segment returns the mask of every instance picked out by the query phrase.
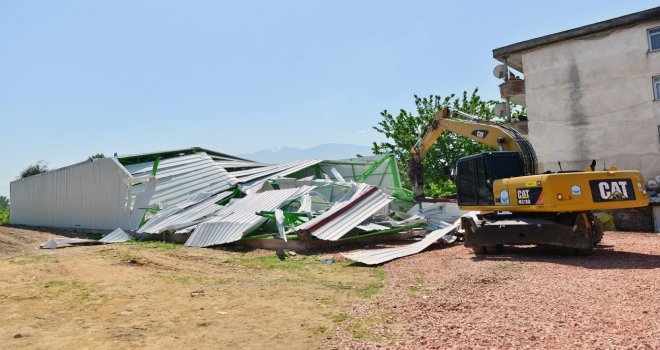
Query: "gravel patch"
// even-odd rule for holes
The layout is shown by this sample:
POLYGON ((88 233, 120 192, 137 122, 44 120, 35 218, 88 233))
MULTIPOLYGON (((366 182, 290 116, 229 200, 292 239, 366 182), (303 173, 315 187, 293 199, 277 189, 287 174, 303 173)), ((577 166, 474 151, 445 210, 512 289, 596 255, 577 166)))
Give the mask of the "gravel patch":
POLYGON ((440 247, 386 264, 385 286, 379 296, 355 308, 353 312, 328 339, 331 348, 370 349, 374 348, 419 349, 577 349, 660 349, 660 236, 656 234, 608 232, 592 257, 566 256, 532 247, 506 247, 503 254, 476 258, 470 250, 462 246, 440 247))

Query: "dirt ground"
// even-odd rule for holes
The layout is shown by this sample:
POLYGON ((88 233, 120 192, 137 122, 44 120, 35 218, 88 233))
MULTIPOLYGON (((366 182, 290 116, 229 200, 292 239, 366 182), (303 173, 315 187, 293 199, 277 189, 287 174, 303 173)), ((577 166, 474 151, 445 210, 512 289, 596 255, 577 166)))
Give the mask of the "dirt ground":
POLYGON ((587 257, 565 256, 532 248, 507 247, 501 256, 476 257, 463 246, 435 246, 431 250, 377 267, 357 266, 332 254, 295 255, 282 262, 270 251, 185 248, 179 245, 153 242, 74 247, 55 250, 41 250, 37 247, 55 234, 16 228, 0 228, 0 349, 95 349, 144 348, 234 349, 401 348, 514 348, 518 349, 621 348, 660 349, 660 236, 653 234, 607 232, 595 255, 587 257), (331 256, 340 261, 331 265, 320 263, 331 256))
POLYGON ((38 245, 55 236, 49 233, 0 226, 0 349, 118 349, 123 348, 240 349, 244 348, 301 349, 319 348, 338 319, 342 318, 356 305, 377 293, 383 282, 382 268, 350 266, 347 261, 330 264, 321 264, 327 255, 293 256, 282 262, 270 251, 235 252, 226 250, 187 248, 180 245, 155 242, 72 247, 54 250, 40 250, 38 245))

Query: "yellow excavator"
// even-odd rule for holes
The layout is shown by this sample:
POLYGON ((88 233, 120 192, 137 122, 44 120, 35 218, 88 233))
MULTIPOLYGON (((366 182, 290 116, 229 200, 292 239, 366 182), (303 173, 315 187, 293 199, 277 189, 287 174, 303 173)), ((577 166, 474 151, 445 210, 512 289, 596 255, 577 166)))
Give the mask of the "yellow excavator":
POLYGON ((481 212, 475 216, 461 218, 465 244, 477 254, 491 254, 501 252, 504 245, 544 245, 568 248, 581 255, 591 254, 595 245, 603 238, 603 226, 591 211, 640 207, 648 205, 648 197, 639 171, 619 170, 613 166, 608 170, 596 171, 594 161, 582 171, 563 171, 537 174, 537 160, 533 147, 525 137, 513 128, 484 120, 478 117, 450 108, 443 108, 433 116, 422 135, 410 152, 412 156, 406 164, 416 202, 434 201, 423 196, 424 182, 421 161, 443 132, 453 132, 493 148, 497 151, 478 154, 459 159, 456 166, 457 201, 460 209, 481 212), (458 115, 466 119, 453 118, 458 115))

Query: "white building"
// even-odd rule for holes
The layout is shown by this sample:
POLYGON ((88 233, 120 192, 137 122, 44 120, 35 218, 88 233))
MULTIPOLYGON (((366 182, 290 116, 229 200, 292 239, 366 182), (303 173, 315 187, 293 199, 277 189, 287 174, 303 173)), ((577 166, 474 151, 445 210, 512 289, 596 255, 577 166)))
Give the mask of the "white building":
MULTIPOLYGON (((615 165, 620 169, 638 169, 653 188, 657 176, 660 181, 660 7, 565 31, 513 44, 493 50, 494 58, 521 73, 521 80, 508 81, 501 85, 502 96, 527 106, 529 138, 536 150, 541 171, 558 171, 560 162, 564 170, 582 170, 595 158, 599 169, 615 165)), ((660 222, 660 207, 655 207, 656 231, 660 222)))

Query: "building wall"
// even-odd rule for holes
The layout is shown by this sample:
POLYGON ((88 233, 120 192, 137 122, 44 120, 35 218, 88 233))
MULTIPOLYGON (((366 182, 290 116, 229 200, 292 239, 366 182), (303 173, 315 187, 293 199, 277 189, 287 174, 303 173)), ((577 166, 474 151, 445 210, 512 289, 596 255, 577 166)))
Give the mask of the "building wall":
POLYGON ((564 170, 586 168, 593 158, 598 161, 597 168, 602 169, 604 161, 606 166, 616 165, 620 169, 637 169, 648 180, 660 174, 660 140, 658 128, 660 124, 660 101, 654 101, 652 77, 660 74, 660 52, 648 53, 647 29, 660 26, 660 20, 600 34, 595 36, 567 41, 539 48, 522 55, 526 85, 526 96, 529 118, 529 137, 536 150, 542 170, 559 170, 557 161, 561 161, 564 170))
POLYGON ((81 163, 12 182, 10 186, 11 210, 10 224, 79 229, 112 230, 117 228, 130 229, 130 176, 113 158, 105 158, 81 163))

